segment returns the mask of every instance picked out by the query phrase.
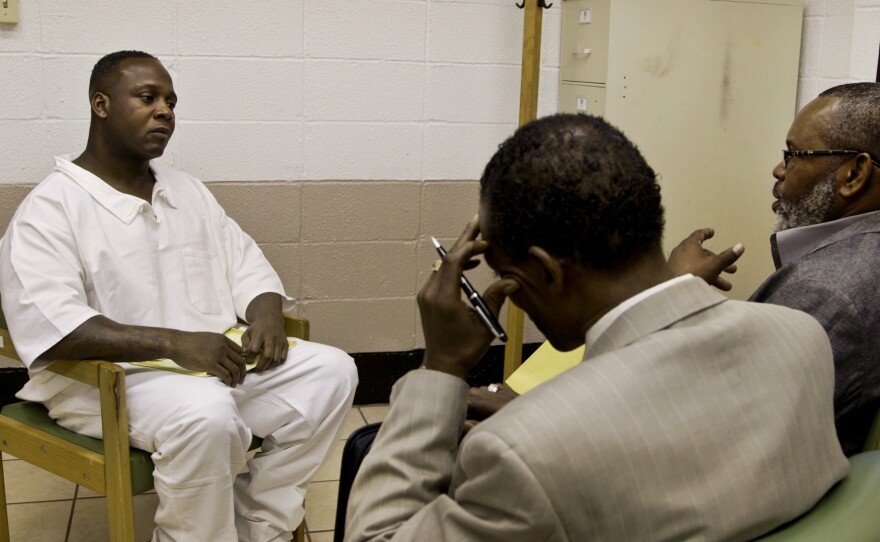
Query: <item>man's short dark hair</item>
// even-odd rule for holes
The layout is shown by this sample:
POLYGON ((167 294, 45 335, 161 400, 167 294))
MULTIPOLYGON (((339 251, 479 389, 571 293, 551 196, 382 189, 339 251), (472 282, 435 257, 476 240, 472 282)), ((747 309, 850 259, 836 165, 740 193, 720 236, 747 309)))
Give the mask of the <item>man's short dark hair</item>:
POLYGON ((134 50, 124 50, 107 54, 96 63, 91 74, 89 84, 89 97, 91 98, 96 91, 106 91, 105 84, 109 75, 113 74, 121 62, 127 59, 134 58, 147 58, 159 62, 155 56, 145 52, 134 50))
POLYGON ((513 136, 502 144, 487 166, 481 179, 481 197, 489 213, 488 220, 492 242, 516 260, 525 259, 529 246, 536 245, 559 257, 571 257, 580 263, 594 268, 614 269, 660 246, 664 223, 659 186, 654 172, 634 145, 618 130, 600 118, 586 115, 557 114, 537 120, 518 129, 513 136))
POLYGON ((876 159, 880 159, 880 83, 868 82, 839 85, 821 93, 820 97, 838 98, 840 102, 840 113, 834 117, 827 133, 824 137, 829 146, 838 149, 853 149, 868 152, 876 159))

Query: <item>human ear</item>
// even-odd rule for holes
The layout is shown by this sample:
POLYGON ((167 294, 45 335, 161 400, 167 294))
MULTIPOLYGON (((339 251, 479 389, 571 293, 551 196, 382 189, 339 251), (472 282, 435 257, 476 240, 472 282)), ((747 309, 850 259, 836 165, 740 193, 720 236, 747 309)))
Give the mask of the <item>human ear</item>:
POLYGON ((105 118, 108 116, 109 106, 109 97, 105 94, 101 92, 95 92, 91 98, 91 107, 93 114, 100 118, 105 118))
POLYGON ((532 246, 528 249, 528 253, 534 263, 542 274, 545 282, 548 286, 552 285, 557 286, 564 284, 565 268, 564 262, 560 259, 550 254, 545 250, 538 246, 532 246))
POLYGON ((860 195, 866 188, 872 172, 874 165, 870 157, 867 153, 861 153, 854 158, 845 169, 845 173, 846 177, 840 185, 838 191, 840 196, 847 199, 860 195))

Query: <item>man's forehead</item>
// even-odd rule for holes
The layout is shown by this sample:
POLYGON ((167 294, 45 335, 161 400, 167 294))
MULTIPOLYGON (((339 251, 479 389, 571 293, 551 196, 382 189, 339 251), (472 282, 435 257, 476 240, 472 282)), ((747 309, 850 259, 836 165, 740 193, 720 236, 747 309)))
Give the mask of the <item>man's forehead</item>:
POLYGON ((170 75, 161 63, 152 59, 146 58, 130 58, 122 60, 115 71, 116 79, 115 83, 122 83, 127 87, 146 84, 159 84, 163 83, 173 86, 170 75))
POLYGON ((796 116, 788 133, 787 143, 791 146, 800 146, 806 144, 816 144, 826 140, 833 121, 838 112, 840 99, 832 97, 818 97, 806 105, 796 116))

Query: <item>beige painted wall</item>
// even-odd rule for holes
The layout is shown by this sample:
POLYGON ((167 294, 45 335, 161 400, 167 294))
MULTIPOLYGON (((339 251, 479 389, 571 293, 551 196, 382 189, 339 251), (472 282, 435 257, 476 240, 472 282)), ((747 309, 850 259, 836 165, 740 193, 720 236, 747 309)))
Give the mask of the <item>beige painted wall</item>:
MULTIPOLYGON (((428 239, 433 235, 448 245, 455 240, 468 220, 478 211, 478 181, 355 181, 283 182, 216 182, 207 184, 227 211, 259 244, 279 274, 289 295, 298 298, 298 313, 312 321, 312 340, 335 345, 349 352, 380 352, 403 351, 424 347, 415 296, 437 256, 428 239)), ((17 206, 33 185, 0 185, 0 227, 4 232, 17 206)), ((492 279, 491 271, 484 265, 468 274, 478 289, 486 288, 492 279)), ((527 343, 544 340, 529 322, 525 333, 527 343)))

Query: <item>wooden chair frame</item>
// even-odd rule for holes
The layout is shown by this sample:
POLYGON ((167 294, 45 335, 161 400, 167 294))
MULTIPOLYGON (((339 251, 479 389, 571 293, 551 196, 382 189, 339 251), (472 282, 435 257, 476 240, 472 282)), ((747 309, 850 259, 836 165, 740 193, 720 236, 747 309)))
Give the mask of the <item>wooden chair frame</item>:
MULTIPOLYGON (((99 389, 103 434, 104 454, 98 453, 15 420, 7 416, 0 415, 0 450, 106 496, 110 542, 134 542, 134 518, 124 370, 114 363, 96 360, 73 362, 66 361, 54 363, 45 369, 99 389)), ((2 465, 0 460, 0 542, 10 542, 5 487, 2 465)), ((309 340, 309 321, 304 319, 286 316, 285 326, 288 336, 309 340)), ((7 329, 0 327, 0 355, 20 361, 7 329)), ((305 541, 305 520, 295 531, 295 542, 305 541)))
POLYGON ((863 451, 880 450, 880 408, 877 413, 870 429, 863 451))

